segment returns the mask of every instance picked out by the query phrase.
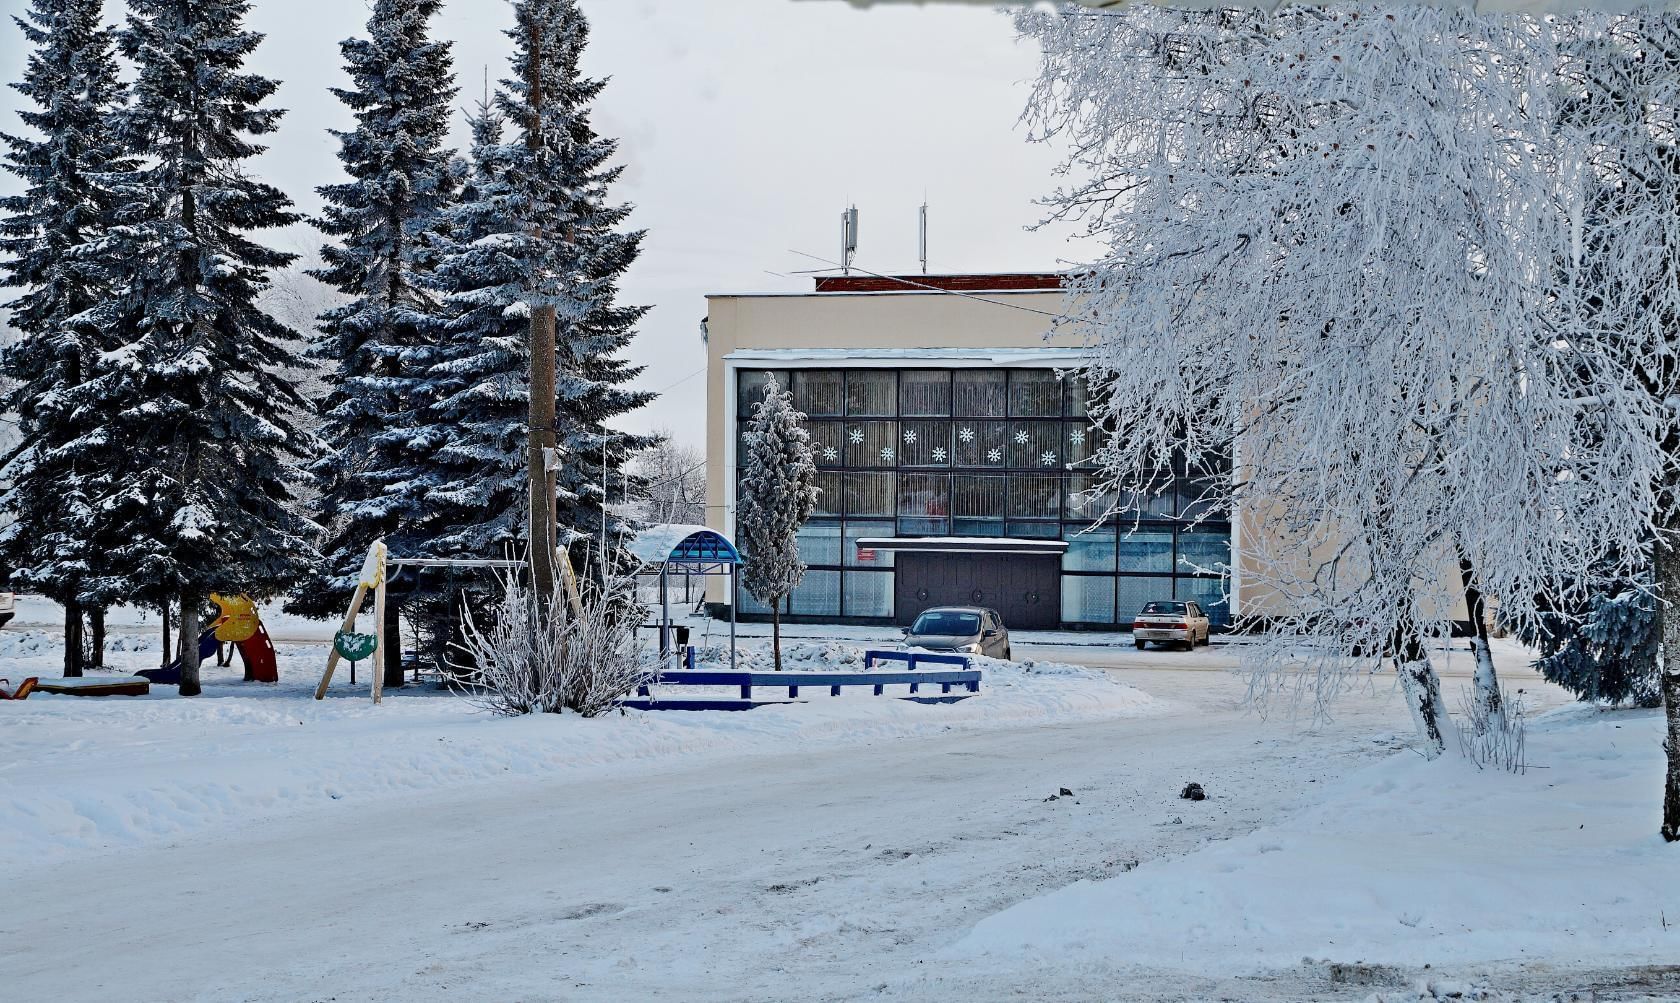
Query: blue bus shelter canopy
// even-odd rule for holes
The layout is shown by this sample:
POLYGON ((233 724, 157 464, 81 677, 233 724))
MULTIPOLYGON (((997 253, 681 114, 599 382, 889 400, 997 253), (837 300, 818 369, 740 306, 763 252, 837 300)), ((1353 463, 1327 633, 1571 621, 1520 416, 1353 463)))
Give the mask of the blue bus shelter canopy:
POLYGON ((700 574, 726 574, 728 569, 741 563, 738 549, 726 535, 705 526, 684 524, 659 524, 644 529, 633 538, 628 547, 629 552, 645 564, 700 574))

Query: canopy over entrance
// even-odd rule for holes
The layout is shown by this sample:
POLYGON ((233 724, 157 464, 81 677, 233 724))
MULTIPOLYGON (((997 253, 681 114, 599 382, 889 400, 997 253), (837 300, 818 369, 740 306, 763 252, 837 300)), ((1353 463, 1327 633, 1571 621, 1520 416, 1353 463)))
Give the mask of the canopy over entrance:
POLYGON ((673 566, 675 570, 698 574, 728 574, 727 568, 741 564, 739 551, 727 536, 708 527, 689 524, 658 524, 643 530, 632 539, 627 548, 631 554, 644 563, 653 566, 673 566))
POLYGON ((668 660, 673 654, 669 593, 669 576, 672 572, 705 576, 727 576, 730 580, 730 666, 733 670, 737 664, 736 609, 737 605, 738 571, 741 559, 738 549, 725 534, 705 526, 690 524, 656 524, 641 531, 627 545, 628 552, 659 575, 661 617, 659 625, 661 658, 668 660))

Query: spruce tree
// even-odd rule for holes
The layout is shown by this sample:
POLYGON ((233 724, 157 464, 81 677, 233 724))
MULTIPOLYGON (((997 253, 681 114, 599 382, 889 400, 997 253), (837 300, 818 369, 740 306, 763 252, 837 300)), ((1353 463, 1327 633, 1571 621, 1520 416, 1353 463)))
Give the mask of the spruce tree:
POLYGON ((780 388, 771 376, 765 387, 763 401, 756 405, 745 438, 745 456, 737 508, 740 539, 747 560, 742 583, 752 595, 772 608, 774 667, 782 670, 780 646, 780 602, 800 584, 806 567, 798 555, 797 534, 814 510, 818 495, 812 446, 804 415, 794 409, 791 392, 780 388))
MULTIPOLYGON (((448 42, 433 40, 428 33, 442 0, 375 0, 366 36, 339 43, 353 86, 331 91, 355 113, 356 128, 335 134, 348 182, 318 188, 327 205, 318 228, 338 240, 323 247, 325 266, 311 273, 350 298, 324 315, 314 353, 335 363, 330 391, 321 405, 329 450, 310 467, 321 483, 317 517, 326 530, 320 572, 300 594, 298 607, 317 613, 341 608, 355 584, 367 547, 383 537, 394 555, 416 555, 427 549, 416 546, 426 480, 427 445, 416 437, 427 365, 431 364, 436 304, 427 276, 432 264, 427 236, 452 197, 451 152, 445 148, 454 86, 448 42)), ((403 683, 397 645, 384 660, 387 686, 403 683)), ((386 616, 394 622, 398 605, 390 603, 386 616)))
POLYGON ((1660 634, 1657 603, 1648 577, 1641 581, 1624 581, 1591 597, 1581 608, 1547 618, 1533 636, 1524 639, 1536 647, 1540 656, 1534 663, 1545 679, 1568 689, 1582 701, 1630 703, 1644 708, 1661 705, 1657 658, 1660 634))
MULTIPOLYGON (((496 197, 509 226, 502 248, 519 266, 516 281, 480 291, 482 295, 502 297, 511 310, 529 316, 528 348, 534 394, 527 416, 527 471, 531 482, 543 478, 541 449, 556 445, 559 457, 554 499, 532 495, 533 521, 536 507, 552 502, 558 510, 557 544, 597 539, 604 519, 611 534, 625 528, 602 510, 603 451, 606 482, 623 484, 622 465, 652 440, 611 430, 608 421, 647 402, 652 395, 623 388, 641 371, 618 357, 646 308, 616 305, 618 279, 638 254, 642 232, 620 230, 631 207, 611 202, 607 191, 623 170, 611 164, 618 143, 594 133, 589 112, 605 81, 583 77, 579 60, 588 40, 588 24, 574 0, 516 0, 512 73, 497 92, 496 108, 519 132, 503 153, 505 189, 496 197), (552 382, 555 407, 543 397, 552 382)), ((548 561, 540 549, 532 554, 538 594, 547 594, 548 561)))
MULTIPOLYGON (((82 624, 84 607, 97 614, 116 597, 95 582, 106 540, 99 539, 86 481, 87 451, 66 394, 84 381, 91 358, 111 345, 86 316, 108 293, 109 277, 91 251, 110 226, 111 201, 99 176, 122 165, 110 127, 110 113, 123 96, 115 65, 113 33, 101 22, 101 0, 34 0, 26 13, 13 19, 33 49, 21 81, 11 85, 35 106, 19 115, 36 136, 3 135, 7 150, 2 167, 23 181, 23 192, 0 200, 0 283, 24 291, 6 305, 20 340, 0 355, 0 375, 8 381, 2 409, 18 415, 20 440, 0 472, 11 483, 3 504, 13 520, 0 537, 0 565, 10 569, 11 586, 43 594, 64 605, 66 630, 64 674, 80 676, 83 662, 82 624)), ((96 630, 93 664, 101 662, 102 630, 96 630)))
POLYGON ((290 346, 296 336, 256 305, 271 273, 295 257, 258 244, 251 233, 298 221, 283 193, 250 177, 245 162, 263 150, 254 139, 274 131, 282 112, 264 107, 277 82, 241 70, 263 36, 243 28, 246 0, 133 0, 119 40, 136 73, 129 106, 117 117, 124 148, 146 156, 140 167, 115 175, 116 223, 99 256, 117 279, 115 293, 93 313, 97 326, 125 341, 98 359, 88 380, 70 396, 104 472, 93 498, 111 540, 109 577, 131 601, 176 601, 180 608, 181 694, 198 693, 198 618, 210 590, 269 596, 289 586, 309 557, 311 528, 294 510, 298 459, 314 442, 289 416, 307 404, 286 376, 301 362, 290 346))

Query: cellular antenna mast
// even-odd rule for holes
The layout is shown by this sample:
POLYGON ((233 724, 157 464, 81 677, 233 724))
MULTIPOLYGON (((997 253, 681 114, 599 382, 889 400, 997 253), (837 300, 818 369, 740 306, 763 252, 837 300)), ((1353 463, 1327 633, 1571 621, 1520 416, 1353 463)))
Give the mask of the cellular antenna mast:
POLYGON ((858 223, 858 211, 855 204, 842 212, 842 247, 840 259, 843 274, 850 274, 851 265, 857 249, 858 223))
POLYGON ((924 195, 924 200, 919 209, 919 257, 922 275, 926 275, 928 270, 928 208, 924 195))

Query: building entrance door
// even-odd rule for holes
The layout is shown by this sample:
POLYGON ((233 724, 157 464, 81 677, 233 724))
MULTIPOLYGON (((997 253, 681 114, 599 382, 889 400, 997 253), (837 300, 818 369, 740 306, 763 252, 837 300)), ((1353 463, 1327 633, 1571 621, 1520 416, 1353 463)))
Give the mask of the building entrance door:
POLYGON ((979 606, 997 610, 1008 629, 1055 629, 1060 623, 1060 557, 1053 555, 986 553, 924 553, 901 551, 895 559, 895 609, 900 625, 908 625, 924 610, 938 606, 979 606))

